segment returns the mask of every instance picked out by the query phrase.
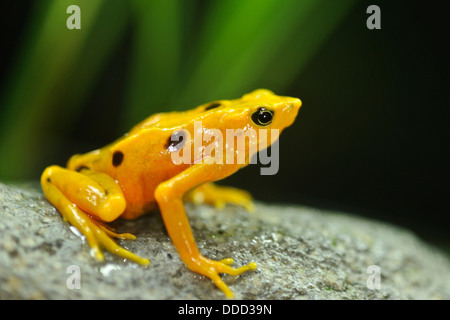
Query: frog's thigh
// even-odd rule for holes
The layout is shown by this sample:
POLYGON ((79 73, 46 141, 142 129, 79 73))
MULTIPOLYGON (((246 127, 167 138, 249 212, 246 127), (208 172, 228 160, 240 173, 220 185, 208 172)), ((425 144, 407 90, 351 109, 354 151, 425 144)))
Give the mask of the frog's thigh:
POLYGON ((189 192, 184 200, 198 204, 203 203, 209 204, 213 205, 218 208, 223 208, 227 204, 232 204, 244 207, 247 211, 252 212, 254 211, 254 205, 252 197, 249 192, 237 188, 217 185, 213 183, 206 183, 189 192))
POLYGON ((94 216, 104 221, 111 221, 118 217, 125 209, 126 203, 120 188, 114 180, 105 174, 92 171, 93 170, 84 170, 80 173, 56 166, 50 166, 44 171, 41 177, 41 184, 46 197, 58 210, 66 220, 84 234, 95 256, 99 260, 103 260, 103 256, 100 249, 100 245, 104 247, 108 250, 120 256, 124 257, 141 264, 149 264, 148 260, 139 257, 117 245, 110 237, 111 236, 126 239, 134 239, 135 237, 130 234, 116 234, 98 221, 90 216, 94 216))
POLYGON ((44 184, 48 182, 54 185, 73 203, 74 203, 84 211, 106 222, 110 222, 116 219, 122 214, 126 207, 126 201, 120 187, 114 179, 106 174, 87 169, 83 169, 78 172, 55 166, 50 166, 44 172, 42 178, 44 184))

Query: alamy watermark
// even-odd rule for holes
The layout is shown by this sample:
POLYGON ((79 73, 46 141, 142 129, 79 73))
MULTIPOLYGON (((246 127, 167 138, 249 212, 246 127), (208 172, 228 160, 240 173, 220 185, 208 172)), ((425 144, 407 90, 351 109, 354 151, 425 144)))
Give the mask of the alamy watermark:
POLYGON ((279 146, 278 142, 279 134, 279 129, 260 129, 256 130, 251 127, 235 129, 225 129, 225 139, 224 139, 222 130, 211 128, 204 129, 201 121, 194 121, 193 135, 189 130, 183 129, 177 130, 172 133, 168 149, 171 153, 171 160, 175 165, 186 164, 257 164, 257 152, 260 163, 269 166, 260 168, 261 175, 273 175, 277 173, 279 168, 279 146), (268 147, 271 146, 271 151, 269 156, 268 147))
MULTIPOLYGON (((67 7, 66 13, 71 15, 66 19, 66 24, 67 28, 71 30, 76 29, 81 29, 81 10, 79 6, 75 5, 71 5, 67 7)), ((366 13, 371 15, 366 19, 366 24, 367 28, 371 30, 376 29, 381 29, 381 10, 379 6, 375 5, 371 5, 366 9, 366 13)))
POLYGON ((381 10, 379 6, 375 5, 371 5, 367 8, 366 13, 371 15, 367 18, 366 25, 369 30, 380 29, 381 29, 381 10))
POLYGON ((367 280, 366 284, 368 289, 373 290, 377 290, 381 289, 381 268, 377 265, 371 265, 367 267, 366 273, 371 274, 367 279, 367 280))
POLYGON ((66 25, 69 30, 76 29, 81 29, 81 10, 79 6, 75 5, 71 5, 67 7, 66 13, 71 14, 67 19, 66 21, 66 25))
POLYGON ((66 272, 71 275, 69 275, 66 281, 66 284, 67 288, 71 290, 76 289, 81 289, 81 271, 79 266, 75 265, 71 265, 67 267, 66 272))

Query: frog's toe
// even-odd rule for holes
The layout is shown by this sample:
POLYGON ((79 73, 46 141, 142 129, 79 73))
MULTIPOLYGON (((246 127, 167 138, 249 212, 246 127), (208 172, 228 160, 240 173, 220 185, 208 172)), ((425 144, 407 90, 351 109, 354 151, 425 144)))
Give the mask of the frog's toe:
POLYGON ((228 265, 234 264, 234 260, 231 258, 226 258, 219 261, 222 263, 228 265))
POLYGON ((226 206, 226 202, 220 199, 215 199, 213 203, 214 207, 217 209, 221 210, 226 206))
POLYGON ((219 261, 215 261, 206 259, 206 263, 202 263, 196 271, 197 272, 206 276, 210 278, 215 284, 227 297, 232 298, 233 294, 229 287, 224 282, 219 275, 219 273, 223 273, 231 275, 236 276, 248 271, 257 269, 257 265, 254 261, 248 264, 237 268, 233 268, 228 265, 235 263, 232 258, 227 258, 219 261))
POLYGON ((254 202, 250 199, 245 199, 241 201, 237 204, 239 205, 246 209, 249 212, 254 212, 255 210, 255 206, 254 202))
POLYGON ((114 228, 111 227, 98 221, 95 221, 95 222, 100 229, 105 232, 108 236, 120 239, 127 240, 136 240, 136 236, 130 233, 116 233, 114 228))
POLYGON ((236 205, 242 207, 248 211, 249 212, 254 212, 255 210, 255 206, 252 198, 250 194, 247 192, 243 190, 232 188, 228 189, 224 190, 223 189, 223 193, 218 195, 219 200, 216 200, 224 204, 229 204, 236 205))

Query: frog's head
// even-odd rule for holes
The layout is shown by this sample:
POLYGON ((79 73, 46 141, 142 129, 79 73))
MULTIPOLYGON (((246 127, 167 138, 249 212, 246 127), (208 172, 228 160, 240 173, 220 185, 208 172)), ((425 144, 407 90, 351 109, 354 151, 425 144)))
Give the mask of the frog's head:
POLYGON ((302 104, 301 100, 297 98, 291 97, 278 96, 269 90, 263 89, 259 89, 243 96, 240 100, 241 105, 247 112, 250 123, 255 129, 259 129, 263 128, 268 129, 278 129, 280 131, 289 126, 293 123, 302 104))
POLYGON ((218 128, 224 133, 230 129, 236 131, 236 136, 245 135, 253 137, 247 146, 250 144, 250 150, 258 151, 272 144, 278 137, 282 130, 289 126, 293 123, 302 104, 300 99, 292 97, 279 96, 268 90, 264 89, 258 89, 239 98, 234 100, 222 100, 201 106, 199 111, 203 110, 202 119, 208 119, 207 123, 211 126, 218 128))
POLYGON ((233 100, 223 100, 204 105, 202 106, 203 110, 209 112, 215 116, 220 115, 220 127, 230 129, 240 129, 252 128, 258 131, 260 129, 277 129, 281 131, 293 123, 302 104, 301 100, 297 98, 281 96, 275 95, 272 91, 265 89, 259 89, 242 96, 241 98, 233 100))

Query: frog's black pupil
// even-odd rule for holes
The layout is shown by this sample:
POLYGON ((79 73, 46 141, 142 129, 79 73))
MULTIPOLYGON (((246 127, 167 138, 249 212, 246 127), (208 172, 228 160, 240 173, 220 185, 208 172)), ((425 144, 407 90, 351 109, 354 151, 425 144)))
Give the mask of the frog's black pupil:
POLYGON ((259 121, 262 123, 266 123, 270 121, 271 119, 272 118, 270 113, 268 112, 263 112, 259 114, 259 121))
POLYGON ((269 110, 265 108, 262 107, 252 114, 252 118, 253 122, 259 125, 267 125, 271 123, 273 116, 273 111, 269 110))

